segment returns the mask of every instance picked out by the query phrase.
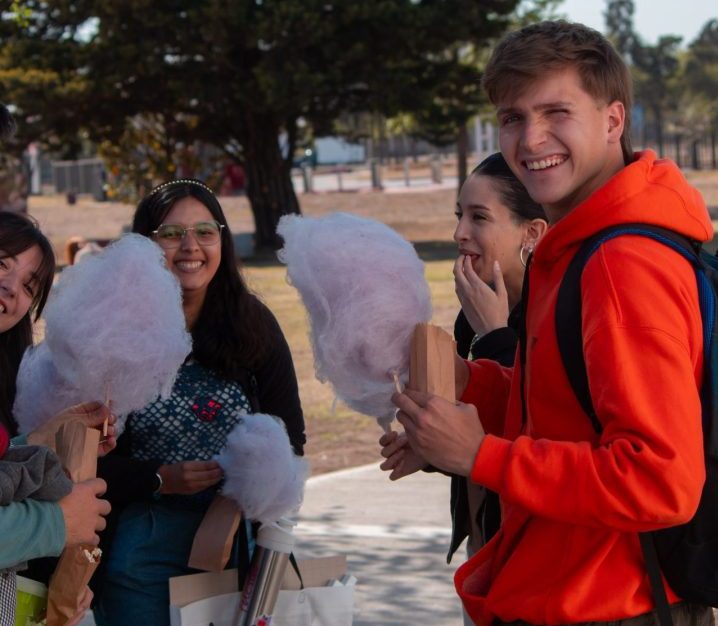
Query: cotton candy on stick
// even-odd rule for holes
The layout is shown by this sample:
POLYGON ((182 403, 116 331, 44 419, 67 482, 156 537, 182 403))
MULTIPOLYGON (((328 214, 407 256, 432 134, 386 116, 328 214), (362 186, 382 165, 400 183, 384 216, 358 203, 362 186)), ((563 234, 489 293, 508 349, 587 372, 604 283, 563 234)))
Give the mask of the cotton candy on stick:
POLYGON ((37 346, 29 348, 24 353, 18 373, 16 395, 12 414, 18 422, 20 433, 30 433, 66 408, 92 399, 85 396, 66 379, 62 376, 54 364, 52 355, 46 342, 41 342, 37 346))
POLYGON ((242 514, 249 519, 267 524, 273 524, 282 517, 296 511, 302 502, 304 485, 308 472, 308 462, 294 454, 283 423, 275 417, 263 414, 241 415, 239 422, 228 436, 225 448, 215 457, 224 471, 225 481, 222 493, 216 495, 196 532, 188 562, 190 568, 211 571, 222 571, 226 566, 242 514))
POLYGON ((396 411, 390 400, 398 377, 405 386, 408 380, 411 338, 416 324, 429 322, 431 315, 430 292, 424 276, 424 267, 411 244, 387 226, 376 221, 344 213, 336 213, 318 218, 283 216, 277 230, 286 242, 278 257, 286 264, 289 280, 299 291, 310 318, 311 336, 317 379, 331 383, 338 397, 354 410, 375 417, 386 431, 396 411))
MULTIPOLYGON (((97 255, 89 257, 81 263, 65 269, 45 308, 46 331, 45 340, 55 370, 68 386, 76 390, 80 401, 103 400, 110 389, 113 410, 119 417, 143 407, 160 395, 165 397, 170 393, 177 371, 191 349, 191 339, 185 327, 180 288, 176 279, 166 267, 162 251, 153 241, 139 235, 127 235, 97 255)), ((53 393, 47 387, 43 393, 53 393)))
POLYGON ((222 495, 235 501, 247 519, 264 523, 274 523, 279 519, 296 511, 302 503, 304 485, 309 469, 307 461, 293 452, 284 424, 278 418, 264 414, 243 415, 228 437, 226 447, 215 458, 223 469, 225 477, 222 495))

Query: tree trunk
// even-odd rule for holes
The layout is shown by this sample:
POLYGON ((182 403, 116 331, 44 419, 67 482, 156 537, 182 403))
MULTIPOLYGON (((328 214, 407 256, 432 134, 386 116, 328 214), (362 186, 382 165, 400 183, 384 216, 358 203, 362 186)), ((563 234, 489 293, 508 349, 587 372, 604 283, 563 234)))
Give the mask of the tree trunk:
POLYGON ((694 139, 691 144, 691 155, 692 167, 695 171, 700 169, 699 146, 699 139, 694 139))
POLYGON ((16 212, 23 213, 27 213, 27 201, 29 193, 29 171, 21 159, 17 159, 8 155, 0 157, 0 211, 16 212))
POLYGON ((460 126, 457 139, 458 175, 458 189, 461 189, 467 176, 467 169, 468 151, 469 139, 466 124, 460 126))
POLYGON ((276 249, 282 246, 281 240, 276 233, 276 227, 281 216, 287 214, 297 214, 301 212, 291 179, 291 160, 285 161, 279 148, 279 127, 260 115, 249 120, 245 149, 245 164, 247 187, 247 194, 255 221, 255 245, 257 249, 264 248, 276 249))

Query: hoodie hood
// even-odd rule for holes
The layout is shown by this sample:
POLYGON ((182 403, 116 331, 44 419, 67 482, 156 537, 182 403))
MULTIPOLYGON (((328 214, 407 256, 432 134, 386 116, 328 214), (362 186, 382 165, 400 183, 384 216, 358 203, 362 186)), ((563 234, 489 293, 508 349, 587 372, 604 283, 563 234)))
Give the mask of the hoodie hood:
POLYGON ((610 179, 607 183, 550 228, 536 248, 535 262, 551 263, 592 235, 610 226, 632 223, 643 223, 671 229, 691 239, 703 242, 711 240, 714 234, 710 217, 700 192, 689 184, 678 167, 671 161, 657 158, 653 151, 649 150, 636 154, 636 159, 610 179))

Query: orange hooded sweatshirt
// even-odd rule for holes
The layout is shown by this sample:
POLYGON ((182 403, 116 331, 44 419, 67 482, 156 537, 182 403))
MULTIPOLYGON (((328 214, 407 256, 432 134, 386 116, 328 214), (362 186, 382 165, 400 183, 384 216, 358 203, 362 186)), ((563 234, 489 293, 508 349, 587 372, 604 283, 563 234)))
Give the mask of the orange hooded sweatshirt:
MULTIPOLYGON (((647 151, 552 227, 537 246, 531 266, 527 321, 526 426, 522 426, 519 364, 505 369, 490 361, 469 362, 470 380, 462 400, 475 404, 487 433, 477 453, 470 479, 500 493, 503 510, 502 528, 496 537, 455 573, 455 586, 474 622, 487 626, 493 618, 548 624, 617 620, 652 611, 653 601, 637 533, 683 523, 694 515, 705 478, 699 393, 703 360, 702 327, 694 269, 676 253, 658 242, 628 234, 604 243, 586 264, 582 278, 584 352, 593 404, 605 430, 598 436, 569 385, 558 350, 555 329, 556 293, 569 262, 584 239, 613 224, 638 222, 667 227, 701 242, 713 238, 711 222, 699 192, 689 185, 677 167, 647 151)), ((667 588, 671 603, 678 598, 667 588)))

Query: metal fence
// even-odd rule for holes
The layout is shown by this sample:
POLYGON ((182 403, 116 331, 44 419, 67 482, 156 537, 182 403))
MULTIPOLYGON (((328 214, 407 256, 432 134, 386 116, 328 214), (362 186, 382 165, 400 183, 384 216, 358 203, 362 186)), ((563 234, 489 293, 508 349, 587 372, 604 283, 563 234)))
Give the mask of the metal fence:
POLYGON ((71 194, 90 194, 96 200, 105 200, 105 194, 106 170, 101 159, 83 159, 74 161, 52 161, 52 179, 56 193, 71 194))

